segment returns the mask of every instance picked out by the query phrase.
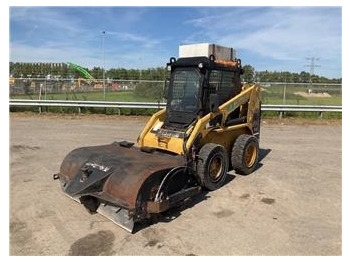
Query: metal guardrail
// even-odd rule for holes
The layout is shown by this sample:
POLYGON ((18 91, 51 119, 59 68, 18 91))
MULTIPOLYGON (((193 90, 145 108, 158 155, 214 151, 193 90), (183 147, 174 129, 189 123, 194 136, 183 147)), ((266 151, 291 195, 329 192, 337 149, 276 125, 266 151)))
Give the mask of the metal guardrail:
POLYGON ((10 99, 9 106, 44 106, 67 107, 91 107, 114 108, 130 108, 151 109, 155 109, 164 108, 166 104, 165 103, 139 102, 126 102, 104 101, 90 101, 68 100, 34 100, 14 99, 10 99))
POLYGON ((262 110, 265 111, 269 111, 288 112, 292 112, 290 111, 299 112, 342 112, 342 106, 335 106, 315 105, 262 105, 262 110))
MULTIPOLYGON (((18 106, 22 107, 35 106, 40 107, 44 106, 65 107, 77 107, 80 113, 80 108, 87 107, 114 108, 127 108, 150 109, 158 109, 166 107, 166 103, 142 102, 125 102, 103 101, 81 101, 59 100, 35 100, 13 99, 9 99, 9 107, 14 107, 18 106)), ((262 111, 289 112, 318 112, 321 114, 324 112, 342 112, 342 106, 335 106, 313 105, 262 105, 262 111)))

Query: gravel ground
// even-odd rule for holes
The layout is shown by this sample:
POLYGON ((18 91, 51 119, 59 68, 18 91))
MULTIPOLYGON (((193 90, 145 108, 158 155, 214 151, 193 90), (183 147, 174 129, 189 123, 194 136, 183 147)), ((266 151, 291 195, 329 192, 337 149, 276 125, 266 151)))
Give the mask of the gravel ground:
POLYGON ((10 248, 10 255, 342 255, 342 127, 340 121, 298 121, 285 120, 263 121, 261 129, 261 157, 260 166, 257 171, 247 176, 240 176, 231 171, 231 181, 218 190, 197 197, 193 202, 182 208, 171 212, 173 220, 161 219, 156 223, 131 234, 125 231, 98 214, 90 215, 81 205, 62 194, 58 181, 53 181, 52 174, 57 173, 64 156, 75 148, 83 146, 105 144, 121 140, 135 141, 140 131, 147 121, 147 117, 44 115, 11 113, 9 118, 10 128, 10 208, 9 212, 10 248))

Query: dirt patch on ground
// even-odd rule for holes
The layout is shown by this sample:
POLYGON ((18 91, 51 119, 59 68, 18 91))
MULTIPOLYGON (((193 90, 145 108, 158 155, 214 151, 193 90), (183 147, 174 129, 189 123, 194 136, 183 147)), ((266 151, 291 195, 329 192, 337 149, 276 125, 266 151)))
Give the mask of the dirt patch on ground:
POLYGON ((307 98, 327 98, 331 97, 331 95, 325 92, 321 93, 309 93, 298 91, 300 92, 296 92, 293 94, 297 95, 307 98))
POLYGON ((77 256, 83 256, 112 255, 113 253, 112 249, 115 238, 114 234, 110 231, 103 230, 105 231, 100 231, 96 233, 89 234, 79 239, 71 245, 71 248, 68 255, 77 256))

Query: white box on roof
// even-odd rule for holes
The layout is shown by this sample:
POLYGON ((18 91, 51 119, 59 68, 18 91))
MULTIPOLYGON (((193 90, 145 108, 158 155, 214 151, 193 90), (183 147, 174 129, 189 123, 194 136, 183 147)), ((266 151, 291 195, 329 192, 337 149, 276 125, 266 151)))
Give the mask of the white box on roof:
POLYGON ((232 48, 222 46, 214 44, 204 43, 199 43, 201 44, 197 44, 181 45, 179 47, 179 56, 180 58, 189 57, 193 57, 204 56, 209 58, 210 55, 214 55, 216 59, 229 60, 233 60, 235 57, 235 50, 232 48))

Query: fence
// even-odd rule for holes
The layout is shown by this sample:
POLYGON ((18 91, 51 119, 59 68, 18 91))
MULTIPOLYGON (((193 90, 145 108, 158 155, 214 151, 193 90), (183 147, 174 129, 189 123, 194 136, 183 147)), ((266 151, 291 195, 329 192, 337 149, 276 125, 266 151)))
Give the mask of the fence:
MULTIPOLYGON (((11 98, 38 100, 75 100, 98 101, 117 101, 140 102, 156 102, 162 100, 164 81, 140 80, 96 80, 92 81, 81 79, 64 79, 26 78, 10 78, 9 93, 11 98)), ((309 104, 314 105, 341 105, 342 97, 342 84, 320 83, 314 83, 311 85, 307 83, 260 82, 262 88, 261 97, 263 104, 297 104, 305 105, 309 104)))
POLYGON ((161 99, 163 94, 164 81, 138 80, 104 80, 100 79, 96 80, 76 79, 58 79, 30 78, 10 78, 9 90, 10 98, 18 98, 54 100, 60 99, 79 100, 111 100, 115 101, 118 96, 117 94, 124 94, 128 100, 136 99, 135 101, 143 100, 148 101, 155 101, 161 99))

